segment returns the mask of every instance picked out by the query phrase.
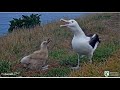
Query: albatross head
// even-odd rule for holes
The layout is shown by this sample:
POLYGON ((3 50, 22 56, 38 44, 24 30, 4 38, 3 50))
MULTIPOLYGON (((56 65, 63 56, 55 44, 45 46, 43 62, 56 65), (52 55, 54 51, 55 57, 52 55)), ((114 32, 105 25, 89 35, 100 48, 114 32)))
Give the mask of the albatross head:
POLYGON ((78 22, 73 19, 68 20, 62 19, 59 20, 65 22, 65 24, 64 25, 60 25, 60 27, 67 27, 73 30, 79 27, 78 23, 76 23, 78 22))
POLYGON ((41 47, 47 47, 48 43, 52 40, 49 39, 45 41, 44 40, 41 44, 41 47))
POLYGON ((68 20, 62 19, 59 20, 62 21, 66 24, 62 25, 59 26, 61 27, 66 27, 70 28, 70 30, 74 33, 75 37, 76 35, 81 36, 85 36, 85 34, 77 22, 78 21, 76 21, 73 19, 68 20))

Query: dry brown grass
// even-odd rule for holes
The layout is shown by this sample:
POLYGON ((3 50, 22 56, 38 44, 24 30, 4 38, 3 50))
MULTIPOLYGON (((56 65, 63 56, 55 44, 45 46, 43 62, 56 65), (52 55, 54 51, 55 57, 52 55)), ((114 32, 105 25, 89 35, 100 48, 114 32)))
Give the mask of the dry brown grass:
POLYGON ((104 77, 104 71, 117 72, 119 73, 119 77, 120 75, 120 57, 119 53, 120 55, 120 50, 118 51, 114 54, 108 58, 106 62, 96 63, 91 64, 89 63, 84 63, 81 68, 81 69, 77 71, 73 71, 70 73, 70 77, 104 77))
MULTIPOLYGON (((49 48, 49 52, 53 52, 61 50, 63 50, 64 54, 59 53, 62 55, 54 59, 54 55, 50 55, 49 58, 49 62, 51 66, 50 70, 55 67, 60 66, 59 63, 60 60, 66 56, 71 55, 71 56, 75 54, 72 49, 71 46, 71 42, 73 35, 69 30, 69 29, 64 28, 60 28, 59 25, 62 23, 58 21, 59 22, 50 23, 44 26, 36 26, 35 28, 27 29, 22 29, 16 30, 6 36, 2 37, 0 37, 0 60, 6 60, 11 62, 12 64, 12 70, 10 71, 21 71, 21 67, 19 64, 20 59, 25 56, 31 53, 36 50, 38 50, 42 41, 48 38, 49 38, 53 39, 48 48, 49 48)), ((120 38, 120 14, 118 13, 110 13, 106 14, 100 14, 90 15, 85 17, 79 18, 76 19, 87 34, 90 33, 96 33, 100 35, 101 41, 102 42, 99 47, 103 47, 108 43, 115 41, 118 44, 120 41, 120 40, 117 39, 120 38)), ((108 62, 95 62, 92 65, 88 63, 87 62, 82 64, 82 67, 80 71, 71 72, 70 76, 103 76, 103 71, 108 69, 113 71, 117 69, 120 70, 119 66, 120 64, 119 60, 117 55, 119 55, 119 52, 109 57, 108 62)), ((37 71, 27 71, 29 72, 22 71, 22 75, 25 76, 34 76, 37 74, 43 73, 45 72, 37 71)))

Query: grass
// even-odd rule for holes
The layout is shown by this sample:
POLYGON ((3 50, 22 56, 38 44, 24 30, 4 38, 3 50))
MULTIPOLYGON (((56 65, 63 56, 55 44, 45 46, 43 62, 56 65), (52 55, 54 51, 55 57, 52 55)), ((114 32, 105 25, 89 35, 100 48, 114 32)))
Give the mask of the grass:
POLYGON ((105 44, 104 42, 104 45, 102 45, 95 51, 94 58, 92 59, 100 61, 104 61, 110 56, 116 52, 116 51, 120 49, 120 45, 118 42, 117 44, 113 42, 110 42, 105 44))
POLYGON ((55 51, 51 51, 50 54, 49 54, 52 59, 57 59, 55 60, 59 59, 64 58, 65 54, 64 50, 53 50, 55 51))
MULTIPOLYGON (((119 51, 115 53, 108 58, 107 57, 107 61, 98 63, 99 62, 95 62, 92 64, 88 63, 84 63, 84 65, 82 65, 81 69, 77 71, 72 71, 69 76, 72 77, 104 77, 104 71, 117 72, 119 75, 115 77, 120 77, 120 64, 119 66, 120 62, 120 55, 119 57, 120 49, 119 51)), ((115 76, 111 76, 109 77, 113 77, 115 76)))
POLYGON ((86 34, 91 33, 96 33, 100 36, 101 42, 101 43, 96 50, 94 54, 93 61, 95 63, 91 64, 89 63, 88 58, 82 58, 80 62, 81 66, 81 69, 77 71, 70 71, 69 67, 78 65, 77 64, 77 54, 73 51, 71 46, 71 42, 73 35, 68 28, 60 28, 59 25, 62 24, 58 21, 54 22, 55 23, 50 23, 41 27, 42 26, 37 26, 34 28, 26 29, 22 29, 16 30, 6 36, 2 37, 0 37, 0 61, 1 69, 0 67, 0 72, 12 72, 14 71, 21 72, 21 76, 25 76, 25 77, 29 76, 34 77, 34 76, 45 77, 43 76, 50 77, 58 77, 75 76, 79 77, 84 76, 103 76, 104 70, 115 71, 120 71, 120 66, 119 68, 120 63, 119 59, 120 47, 120 40, 117 38, 120 38, 120 29, 119 31, 120 25, 120 14, 118 13, 101 13, 97 14, 92 14, 87 16, 81 17, 76 19, 86 34), (49 50, 49 57, 48 64, 50 64, 50 68, 46 71, 26 71, 22 69, 19 63, 22 57, 23 57, 27 55, 40 48, 40 43, 47 38, 51 38, 52 40, 48 48, 49 50))
POLYGON ((54 68, 46 73, 46 74, 42 76, 46 77, 65 77, 69 76, 70 70, 69 68, 63 67, 57 67, 59 68, 54 68))
POLYGON ((0 60, 0 73, 6 73, 11 71, 11 63, 9 61, 5 60, 0 60))
POLYGON ((61 60, 60 63, 62 66, 76 66, 77 64, 77 56, 76 55, 72 55, 70 56, 69 54, 68 56, 61 60))

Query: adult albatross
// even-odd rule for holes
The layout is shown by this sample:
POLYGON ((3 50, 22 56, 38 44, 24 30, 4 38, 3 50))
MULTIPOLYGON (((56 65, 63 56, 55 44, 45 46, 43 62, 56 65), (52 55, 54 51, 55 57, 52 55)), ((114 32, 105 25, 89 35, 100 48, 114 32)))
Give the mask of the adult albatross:
POLYGON ((61 19, 59 20, 65 22, 65 24, 64 25, 60 25, 60 27, 68 27, 74 34, 74 36, 72 40, 72 47, 74 51, 78 54, 78 62, 77 66, 72 68, 73 69, 79 69, 80 65, 79 60, 80 62, 80 57, 87 56, 92 64, 92 60, 93 54, 97 47, 100 42, 99 37, 97 34, 94 34, 89 36, 85 35, 85 33, 83 31, 80 27, 78 23, 73 19, 68 20, 62 19, 61 19))

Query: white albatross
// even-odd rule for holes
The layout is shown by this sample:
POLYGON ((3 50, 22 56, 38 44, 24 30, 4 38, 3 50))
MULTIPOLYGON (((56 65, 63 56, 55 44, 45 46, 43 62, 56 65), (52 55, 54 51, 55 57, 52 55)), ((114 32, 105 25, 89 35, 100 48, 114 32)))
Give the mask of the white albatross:
POLYGON ((78 54, 78 62, 77 66, 72 68, 73 69, 79 69, 80 65, 79 60, 80 62, 80 57, 87 56, 92 64, 92 60, 93 54, 97 47, 100 42, 99 37, 97 34, 95 34, 91 36, 86 36, 82 29, 80 27, 78 23, 73 19, 69 20, 61 19, 59 20, 65 22, 65 24, 64 25, 60 25, 60 27, 68 27, 74 34, 74 36, 72 40, 72 47, 74 51, 78 54))
POLYGON ((52 40, 48 39, 49 40, 45 41, 42 42, 40 48, 41 46, 40 50, 38 50, 29 55, 22 58, 20 62, 22 63, 20 64, 23 64, 25 68, 35 70, 40 70, 40 69, 44 70, 48 69, 48 66, 50 65, 46 65, 46 62, 48 58, 48 48, 47 50, 48 43, 52 40))

